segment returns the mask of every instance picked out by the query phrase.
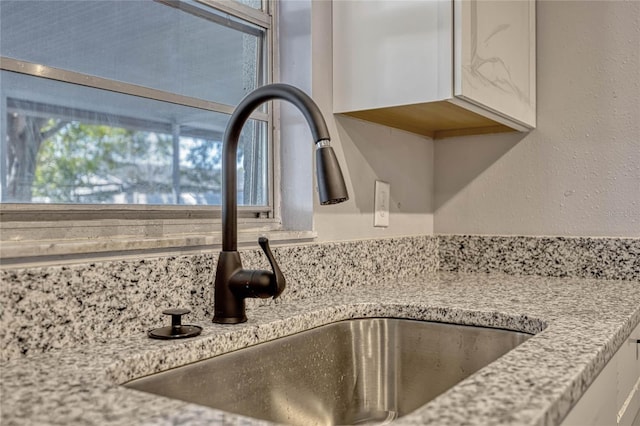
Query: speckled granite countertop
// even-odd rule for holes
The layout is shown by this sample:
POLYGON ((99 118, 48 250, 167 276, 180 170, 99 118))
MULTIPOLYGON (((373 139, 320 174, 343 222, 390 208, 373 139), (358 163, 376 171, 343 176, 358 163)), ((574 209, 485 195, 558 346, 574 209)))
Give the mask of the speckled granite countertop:
POLYGON ((204 326, 202 336, 179 342, 153 341, 144 335, 40 355, 36 357, 12 360, 1 365, 1 425, 153 425, 186 424, 190 425, 263 424, 257 421, 182 402, 127 389, 118 385, 131 379, 236 349, 343 319, 363 317, 399 317, 503 328, 536 333, 532 338, 416 411, 393 422, 400 425, 485 425, 489 424, 522 425, 557 425, 640 321, 640 282, 566 278, 522 277, 493 274, 438 273, 413 280, 372 286, 355 286, 337 293, 251 309, 248 323, 232 326, 213 325, 208 318, 188 322, 204 326))

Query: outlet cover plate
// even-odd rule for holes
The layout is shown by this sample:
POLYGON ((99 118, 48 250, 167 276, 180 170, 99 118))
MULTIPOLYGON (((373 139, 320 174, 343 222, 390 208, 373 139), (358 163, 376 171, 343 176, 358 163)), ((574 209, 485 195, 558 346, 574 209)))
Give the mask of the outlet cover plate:
POLYGON ((374 210, 374 227, 389 227, 389 215, 390 193, 390 184, 386 182, 376 180, 375 183, 374 210))

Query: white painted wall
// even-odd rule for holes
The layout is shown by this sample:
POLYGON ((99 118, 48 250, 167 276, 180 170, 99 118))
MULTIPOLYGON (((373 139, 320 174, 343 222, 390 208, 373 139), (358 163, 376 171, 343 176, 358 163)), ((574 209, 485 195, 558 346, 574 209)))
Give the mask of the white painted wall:
POLYGON ((318 233, 318 240, 323 241, 433 234, 433 141, 428 138, 347 117, 332 114, 332 5, 330 1, 312 1, 312 95, 327 118, 334 148, 343 168, 351 199, 347 203, 331 206, 319 206, 317 197, 314 198, 314 226, 318 233), (373 228, 374 185, 376 178, 391 184, 390 224, 388 228, 373 228))
MULTIPOLYGON (((275 128, 280 128, 281 183, 281 210, 284 229, 299 231, 310 231, 313 227, 313 194, 310 190, 313 186, 313 143, 308 125, 302 115, 296 108, 285 102, 279 102, 280 126, 275 128)), ((280 20, 279 27, 279 66, 280 81, 296 86, 306 93, 311 94, 312 85, 311 78, 311 4, 310 0, 302 1, 285 0, 279 3, 280 20)))
POLYGON ((528 135, 506 134, 445 139, 435 142, 435 233, 475 234, 640 237, 640 1, 561 1, 549 0, 537 2, 538 64, 538 128, 528 135))
MULTIPOLYGON (((328 206, 320 206, 315 194, 313 198, 313 227, 318 235, 317 241, 330 241, 433 234, 433 141, 429 138, 350 118, 332 114, 332 1, 282 0, 281 9, 289 15, 283 25, 286 32, 281 39, 281 54, 282 82, 294 83, 307 92, 310 80, 311 95, 322 111, 332 137, 332 144, 342 167, 350 197, 349 202, 328 206), (391 184, 390 225, 387 229, 373 227, 374 183, 377 178, 391 184), (306 65, 311 61, 310 76, 306 65), (310 52, 304 52, 308 45, 310 52)), ((306 229, 305 213, 309 205, 306 196, 312 177, 310 173, 313 162, 312 145, 295 140, 291 135, 298 134, 306 140, 309 136, 303 118, 292 108, 285 106, 283 110, 283 186, 282 203, 291 213, 284 216, 286 226, 299 230, 306 229), (308 162, 299 158, 309 158, 308 162)))
POLYGON ((582 2, 543 0, 537 4, 538 46, 538 128, 529 134, 503 134, 453 138, 436 141, 345 117, 331 115, 331 1, 311 1, 313 35, 311 43, 311 92, 326 116, 337 154, 343 165, 352 200, 342 205, 323 207, 313 200, 313 222, 320 241, 438 233, 521 235, 608 236, 640 237, 640 2, 600 1, 582 2), (373 189, 375 178, 391 182, 392 200, 391 227, 373 228, 373 189))

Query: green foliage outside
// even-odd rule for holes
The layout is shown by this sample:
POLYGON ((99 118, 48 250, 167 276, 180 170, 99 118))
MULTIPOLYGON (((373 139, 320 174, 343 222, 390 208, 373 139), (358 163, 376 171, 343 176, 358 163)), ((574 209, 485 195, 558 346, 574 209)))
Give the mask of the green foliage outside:
MULTIPOLYGON (((39 200, 56 203, 111 203, 116 195, 125 193, 128 197, 126 202, 136 202, 132 197, 136 194, 143 194, 168 197, 174 192, 172 160, 173 154, 172 135, 130 130, 116 127, 68 122, 52 136, 43 141, 38 152, 35 174, 32 190, 34 201, 39 200)), ((221 151, 212 141, 191 140, 180 173, 180 181, 186 191, 195 192, 213 191, 219 188, 221 151)), ((59 121, 51 119, 41 131, 45 132, 49 128, 60 125, 59 121)))

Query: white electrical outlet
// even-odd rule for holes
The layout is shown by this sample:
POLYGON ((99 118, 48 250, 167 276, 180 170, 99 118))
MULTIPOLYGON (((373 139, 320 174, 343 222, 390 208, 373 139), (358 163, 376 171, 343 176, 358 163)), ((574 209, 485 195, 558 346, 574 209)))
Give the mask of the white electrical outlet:
POLYGON ((382 181, 375 181, 374 212, 374 227, 389 227, 389 214, 390 192, 390 184, 382 181))

